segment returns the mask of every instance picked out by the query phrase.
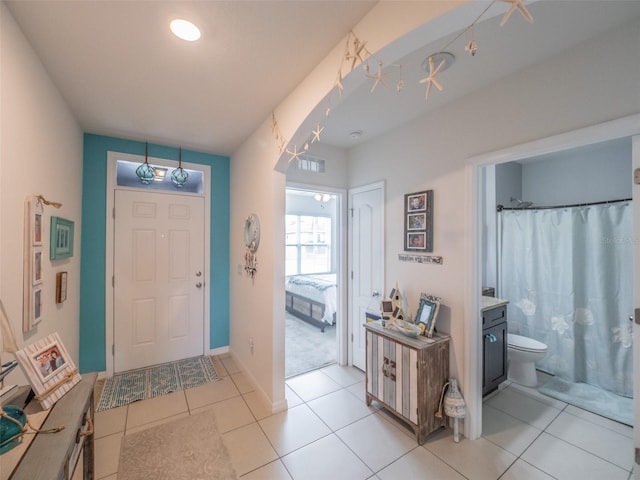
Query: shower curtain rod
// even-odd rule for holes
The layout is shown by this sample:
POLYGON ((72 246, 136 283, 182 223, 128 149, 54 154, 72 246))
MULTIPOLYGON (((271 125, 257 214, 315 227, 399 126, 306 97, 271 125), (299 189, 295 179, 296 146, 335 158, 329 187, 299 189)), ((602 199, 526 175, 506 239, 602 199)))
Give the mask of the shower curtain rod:
POLYGON ((497 211, 500 212, 504 210, 531 210, 544 209, 567 208, 578 207, 608 204, 630 201, 633 199, 631 198, 626 198, 624 199, 612 200, 596 202, 576 204, 571 204, 552 206, 543 206, 535 207, 537 206, 523 207, 505 207, 502 205, 497 205, 497 211))

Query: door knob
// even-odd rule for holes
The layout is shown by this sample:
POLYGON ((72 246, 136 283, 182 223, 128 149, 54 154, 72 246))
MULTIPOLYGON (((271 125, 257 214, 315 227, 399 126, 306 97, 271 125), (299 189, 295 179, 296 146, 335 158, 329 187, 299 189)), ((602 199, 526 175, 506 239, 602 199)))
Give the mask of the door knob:
POLYGON ((197 288, 201 288, 202 287, 202 283, 201 282, 197 282, 196 285, 197 288))
POLYGON ((201 271, 197 271, 195 275, 198 277, 199 277, 203 274, 202 273, 201 271))
POLYGON ((372 293, 372 297, 379 297, 380 293, 377 291, 373 291, 372 293))

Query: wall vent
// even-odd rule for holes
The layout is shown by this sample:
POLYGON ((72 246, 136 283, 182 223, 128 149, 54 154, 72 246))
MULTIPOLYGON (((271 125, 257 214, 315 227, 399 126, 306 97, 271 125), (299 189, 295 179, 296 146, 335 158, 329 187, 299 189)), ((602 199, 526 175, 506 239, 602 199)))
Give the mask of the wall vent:
POLYGON ((306 155, 300 155, 297 165, 297 170, 313 173, 325 173, 326 169, 326 161, 323 159, 306 155))

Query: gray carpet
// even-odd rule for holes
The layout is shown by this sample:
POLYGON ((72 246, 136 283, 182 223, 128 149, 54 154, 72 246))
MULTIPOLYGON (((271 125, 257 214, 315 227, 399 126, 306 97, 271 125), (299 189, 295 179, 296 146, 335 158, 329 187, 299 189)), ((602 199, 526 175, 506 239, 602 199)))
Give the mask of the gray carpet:
POLYGON ((323 334, 320 329, 286 312, 285 357, 285 377, 287 378, 311 371, 336 362, 337 357, 336 326, 327 326, 323 334))
POLYGON ((222 480, 236 480, 237 476, 231 462, 229 454, 217 429, 213 412, 207 411, 199 414, 180 419, 129 435, 125 436, 122 445, 117 478, 121 480, 192 480, 199 479, 222 480))
POLYGON ((633 398, 623 397, 616 394, 585 383, 572 383, 556 377, 554 377, 539 388, 539 392, 575 406, 591 412, 631 426, 633 426, 633 398))

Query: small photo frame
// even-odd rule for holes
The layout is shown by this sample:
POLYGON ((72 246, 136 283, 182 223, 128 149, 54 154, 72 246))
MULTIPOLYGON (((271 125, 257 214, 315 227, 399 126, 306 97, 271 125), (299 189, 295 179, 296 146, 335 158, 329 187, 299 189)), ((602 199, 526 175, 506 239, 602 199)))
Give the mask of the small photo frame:
POLYGON ((421 252, 433 252, 433 189, 421 192, 405 194, 404 228, 405 226, 404 245, 404 251, 421 252))
POLYGON ((37 325, 42 319, 42 288, 34 288, 32 292, 31 313, 31 327, 37 325))
POLYGON ((59 304, 63 303, 67 297, 67 282, 68 272, 58 272, 56 275, 56 303, 59 304))
POLYGON ((424 230, 426 227, 427 218, 426 220, 426 213, 416 213, 412 214, 407 214, 407 230, 411 231, 414 230, 424 230))
POLYGON ((43 214, 38 211, 33 211, 32 220, 31 238, 31 242, 33 246, 41 246, 43 243, 43 214))
POLYGON ((406 205, 406 212, 415 212, 426 211, 427 207, 427 192, 422 192, 418 193, 410 194, 405 195, 406 205))
POLYGON ((415 322, 421 329, 421 334, 429 338, 433 337, 435 329, 436 321, 440 306, 440 299, 426 294, 421 294, 420 301, 415 322))
POLYGON ((16 352, 16 357, 29 381, 44 410, 49 408, 78 382, 81 378, 75 365, 58 334, 54 333, 16 352))
POLYGON ((32 253, 32 285, 36 286, 42 284, 42 253, 43 253, 41 249, 34 249, 32 253))
POLYGON ((72 257, 73 255, 74 243, 74 222, 60 217, 51 216, 51 221, 50 260, 57 260, 72 257))

